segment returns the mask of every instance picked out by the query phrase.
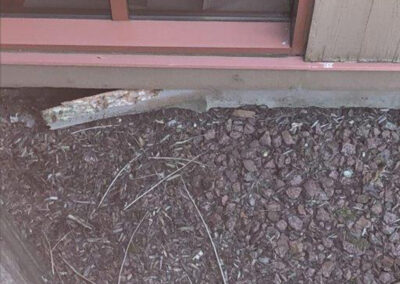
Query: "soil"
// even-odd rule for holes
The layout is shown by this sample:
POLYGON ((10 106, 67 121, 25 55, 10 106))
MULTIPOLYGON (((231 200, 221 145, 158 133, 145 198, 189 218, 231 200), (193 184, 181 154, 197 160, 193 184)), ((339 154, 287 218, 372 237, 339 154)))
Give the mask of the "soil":
POLYGON ((49 131, 40 119, 39 110, 59 102, 54 96, 25 96, 30 90, 16 91, 2 90, 0 98, 0 184, 1 202, 14 217, 23 232, 42 255, 51 271, 50 245, 53 257, 54 277, 48 283, 117 283, 125 252, 127 256, 121 272, 121 283, 222 283, 218 262, 202 221, 186 192, 187 187, 209 228, 229 283, 396 283, 400 277, 400 111, 375 109, 269 109, 265 107, 248 107, 240 109, 216 109, 202 114, 174 109, 111 119, 56 131, 49 131), (149 189, 153 189, 127 209, 127 205, 149 189))

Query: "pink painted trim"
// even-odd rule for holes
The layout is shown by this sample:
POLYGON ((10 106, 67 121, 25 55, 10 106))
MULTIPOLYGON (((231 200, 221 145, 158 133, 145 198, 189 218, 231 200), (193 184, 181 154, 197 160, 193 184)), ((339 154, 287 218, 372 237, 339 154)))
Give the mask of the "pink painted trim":
POLYGON ((66 66, 89 67, 141 68, 169 69, 221 69, 244 70, 274 70, 278 71, 287 70, 310 71, 375 71, 400 72, 400 64, 396 63, 357 63, 353 62, 339 63, 319 63, 304 62, 302 58, 297 56, 276 58, 266 57, 239 57, 205 56, 144 55, 118 54, 62 53, 9 52, 2 51, 0 55, 2 65, 22 65, 45 66, 66 66))
POLYGON ((129 20, 129 11, 128 7, 127 0, 109 0, 110 2, 111 9, 112 19, 118 21, 129 20))
POLYGON ((277 54, 289 54, 290 50, 289 33, 289 23, 235 22, 157 21, 113 21, 105 20, 16 18, 1 18, 0 31, 1 37, 0 48, 11 50, 48 51, 83 51, 102 52, 106 51, 119 52, 137 52, 173 54, 246 54, 256 55, 277 54))

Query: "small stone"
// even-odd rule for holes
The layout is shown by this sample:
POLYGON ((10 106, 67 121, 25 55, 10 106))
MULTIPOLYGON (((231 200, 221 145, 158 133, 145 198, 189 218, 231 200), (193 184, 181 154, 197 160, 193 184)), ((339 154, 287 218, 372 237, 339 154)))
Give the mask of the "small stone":
POLYGON ((249 203, 251 207, 254 207, 256 202, 255 198, 251 195, 250 195, 249 199, 249 203))
POLYGON ((398 129, 398 126, 395 124, 389 121, 387 121, 384 126, 385 129, 389 130, 394 131, 398 129))
POLYGON ((298 231, 302 230, 303 226, 303 222, 299 217, 292 215, 293 216, 289 216, 288 221, 290 227, 297 231, 298 231))
POLYGON ((347 178, 351 178, 352 177, 354 173, 352 169, 347 169, 343 171, 343 176, 347 178))
POLYGON ((254 126, 250 124, 246 124, 244 128, 244 133, 248 135, 251 134, 252 134, 256 131, 255 130, 254 126))
POLYGON ((346 156, 348 156, 356 154, 356 146, 352 144, 348 143, 344 143, 346 144, 343 144, 341 152, 346 156))
POLYGON ((281 257, 283 258, 285 256, 289 249, 288 237, 286 235, 282 234, 279 239, 277 243, 277 247, 275 248, 275 252, 281 257))
POLYGON ((258 258, 258 261, 263 264, 268 264, 270 262, 270 258, 266 257, 262 257, 258 258))
POLYGON ((214 129, 207 131, 204 135, 204 137, 206 140, 210 140, 215 139, 216 135, 216 133, 214 129))
POLYGON ((318 195, 322 192, 322 190, 318 183, 316 181, 312 180, 308 180, 304 185, 305 190, 308 196, 312 198, 316 197, 318 195))
POLYGON ((335 268, 336 265, 335 262, 331 261, 326 261, 322 266, 321 271, 323 276, 327 278, 329 278, 331 274, 335 268))
POLYGON ((392 283, 394 280, 394 278, 391 273, 386 272, 382 272, 379 277, 379 279, 381 282, 382 283, 392 283))
POLYGON ((267 130, 260 139, 260 144, 264 146, 268 146, 270 147, 272 142, 271 141, 271 137, 269 132, 267 130))
POLYGON ((237 221, 236 217, 233 217, 233 216, 229 218, 225 224, 225 228, 226 227, 228 231, 233 232, 237 221))
POLYGON ((281 208, 280 204, 274 201, 272 201, 266 205, 266 209, 267 211, 276 212, 281 210, 281 208))
POLYGON ((287 222, 284 220, 279 220, 276 224, 277 228, 282 232, 286 230, 287 226, 287 222))
POLYGON ((396 214, 390 212, 386 212, 384 216, 384 221, 389 225, 390 225, 396 222, 397 218, 398 219, 396 214))
POLYGON ((274 147, 279 148, 282 144, 282 140, 281 136, 277 136, 273 138, 272 143, 274 147))
POLYGON ((257 170, 257 168, 253 160, 244 160, 243 163, 244 168, 248 171, 251 172, 256 172, 257 170))
POLYGON ((303 181, 302 177, 300 176, 302 175, 296 175, 291 179, 290 184, 293 186, 299 186, 303 181))
POLYGON ((291 187, 287 189, 286 194, 287 194, 289 198, 293 199, 297 199, 300 195, 302 191, 302 188, 300 187, 291 187))
POLYGON ((303 252, 304 246, 302 242, 298 240, 294 240, 296 241, 290 241, 289 243, 290 251, 293 255, 297 255, 302 253, 303 252))
POLYGON ((384 256, 382 260, 381 261, 382 264, 384 268, 390 271, 392 267, 394 264, 394 259, 388 256, 384 256))
POLYGON ((292 136, 289 132, 289 131, 286 130, 282 132, 282 136, 283 140, 286 145, 294 145, 295 143, 295 142, 292 136))
POLYGON ((368 202, 370 198, 368 195, 362 194, 357 197, 357 202, 363 204, 369 203, 368 202))
POLYGON ((379 215, 381 214, 383 210, 382 205, 383 204, 377 203, 375 204, 371 207, 371 210, 374 214, 379 215))
POLYGON ((317 212, 316 219, 320 221, 326 222, 331 220, 331 216, 330 215, 324 208, 319 208, 317 212))
POLYGON ((226 195, 223 196, 221 201, 223 206, 225 206, 228 200, 228 196, 226 195))
POLYGON ((242 137, 242 133, 238 131, 233 131, 230 133, 230 137, 236 140, 242 137))

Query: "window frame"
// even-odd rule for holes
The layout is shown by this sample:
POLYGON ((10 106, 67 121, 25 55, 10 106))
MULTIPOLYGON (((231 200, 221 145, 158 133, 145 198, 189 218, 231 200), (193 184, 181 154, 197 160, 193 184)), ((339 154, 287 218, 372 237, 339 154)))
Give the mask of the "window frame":
POLYGON ((74 19, 1 17, 0 33, 1 35, 0 48, 7 51, 16 50, 63 52, 77 51, 96 52, 142 53, 151 54, 214 55, 245 56, 263 56, 304 55, 311 18, 314 0, 298 0, 297 8, 293 13, 292 22, 254 22, 232 21, 228 22, 216 21, 172 21, 150 20, 135 20, 129 19, 129 9, 126 0, 109 0, 111 9, 112 21, 107 19, 74 19))

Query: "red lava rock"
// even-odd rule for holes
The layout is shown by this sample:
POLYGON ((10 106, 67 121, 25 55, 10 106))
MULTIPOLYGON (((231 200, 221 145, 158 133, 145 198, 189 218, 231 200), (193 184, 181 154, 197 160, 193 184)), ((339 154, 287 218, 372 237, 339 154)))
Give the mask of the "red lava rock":
POLYGON ((215 139, 216 135, 216 133, 214 129, 212 129, 208 131, 204 134, 204 138, 207 140, 210 140, 215 139))
POLYGON ((230 137, 236 140, 242 137, 242 132, 234 131, 233 130, 230 134, 230 137))
POLYGON ((266 130, 260 139, 260 143, 261 145, 271 147, 272 143, 270 133, 267 131, 266 130))
POLYGON ((328 278, 332 275, 331 274, 335 268, 336 267, 336 263, 332 261, 326 261, 322 266, 321 271, 323 276, 327 278, 328 278))
POLYGON ((221 201, 223 206, 225 206, 227 201, 228 201, 228 197, 229 196, 225 195, 223 196, 221 201))
POLYGON ((282 140, 281 136, 275 136, 272 141, 273 146, 276 148, 282 147, 281 146, 282 144, 282 140))
POLYGON ((289 131, 286 130, 282 132, 282 136, 283 140, 286 145, 294 145, 295 143, 295 142, 292 136, 289 132, 289 131))
POLYGON ((287 222, 284 220, 279 220, 276 225, 278 229, 282 232, 286 230, 287 226, 287 222))
POLYGON ((302 188, 300 187, 291 187, 286 190, 286 194, 287 194, 289 198, 293 199, 297 199, 300 195, 302 191, 302 188))
POLYGON ((283 234, 282 233, 277 243, 277 247, 275 248, 275 252, 282 258, 286 255, 289 250, 289 240, 287 236, 283 234))
POLYGON ((319 185, 316 181, 312 180, 309 180, 305 182, 304 186, 306 193, 309 196, 307 197, 313 198, 320 194, 322 191, 321 187, 319 185))
POLYGON ((298 231, 302 230, 303 226, 303 221, 298 217, 294 215, 290 216, 289 215, 288 222, 289 226, 295 230, 298 231))
POLYGON ((281 205, 278 203, 274 201, 269 202, 266 206, 266 210, 269 211, 275 212, 276 211, 280 211, 281 209, 281 205))
POLYGON ((298 186, 302 184, 303 180, 304 179, 300 176, 302 175, 296 175, 291 179, 290 184, 293 186, 298 186))
MULTIPOLYGON (((39 119, 33 128, 27 128, 21 123, 10 124, 8 116, 26 111, 13 108, 21 107, 18 98, 6 99, 0 89, 0 161, 7 166, 0 167, 0 192, 2 204, 16 220, 46 262, 50 263, 47 244, 42 240, 44 231, 52 245, 58 244, 53 253, 60 283, 78 283, 78 277, 60 260, 61 256, 94 283, 111 283, 117 279, 120 267, 130 236, 146 212, 147 216, 134 237, 121 277, 122 282, 137 283, 147 282, 180 283, 184 277, 192 279, 193 283, 220 283, 220 277, 210 243, 199 216, 186 195, 180 178, 170 179, 140 200, 128 211, 123 206, 200 153, 206 153, 179 172, 208 225, 231 283, 351 283, 394 283, 399 278, 400 256, 399 206, 400 200, 399 131, 384 128, 387 120, 399 126, 400 112, 392 110, 366 109, 283 109, 251 108, 251 118, 232 116, 232 109, 217 109, 200 114, 174 109, 100 121, 64 130, 52 131, 39 127, 39 119), (143 154, 116 179, 99 209, 97 204, 115 176, 138 152, 143 154), (69 214, 81 216, 93 226, 92 231, 64 219, 69 214), (350 168, 354 173, 349 179, 343 173, 350 168), (192 257, 199 253, 201 247, 203 255, 193 262, 192 257), (71 133, 92 126, 99 128, 71 133), (150 159, 157 156, 171 158, 160 160, 150 159), (296 129, 291 122, 304 125, 296 129), (176 127, 165 127, 169 121, 176 127), (193 256, 181 257, 178 264, 175 256, 193 256)), ((27 105, 30 113, 35 102, 50 104, 40 94, 27 105)))
POLYGON ((243 163, 243 165, 247 171, 252 172, 256 172, 257 170, 257 168, 253 160, 244 160, 243 163))
POLYGON ((319 208, 317 212, 316 219, 322 221, 327 222, 325 221, 330 221, 331 217, 329 213, 323 208, 319 208))
POLYGON ((256 131, 255 130, 254 126, 250 124, 246 124, 244 128, 244 133, 248 135, 252 134, 256 131))
POLYGON ((382 272, 379 277, 380 282, 385 284, 388 283, 392 283, 394 280, 394 278, 391 273, 386 272, 382 272))

